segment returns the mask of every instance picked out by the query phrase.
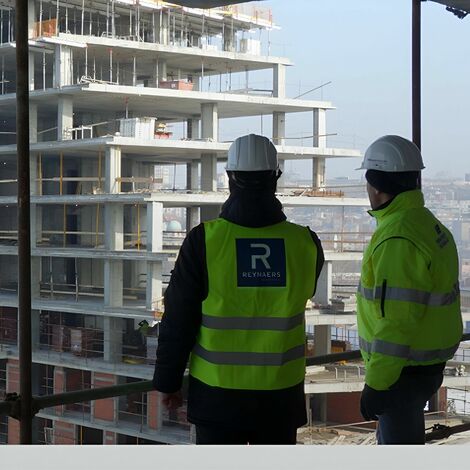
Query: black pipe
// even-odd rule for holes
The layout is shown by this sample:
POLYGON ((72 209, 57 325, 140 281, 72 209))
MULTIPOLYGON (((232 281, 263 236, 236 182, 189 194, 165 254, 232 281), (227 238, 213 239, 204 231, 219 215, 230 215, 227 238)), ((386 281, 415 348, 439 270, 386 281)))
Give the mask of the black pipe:
MULTIPOLYGON (((412 15, 412 140, 421 151, 421 0, 413 0, 412 15)), ((422 188, 421 171, 418 178, 418 187, 422 188)))
POLYGON ((68 392, 47 396, 42 396, 34 397, 33 403, 34 413, 36 413, 41 409, 59 405, 73 404, 79 402, 102 399, 134 393, 141 393, 153 391, 154 389, 152 381, 140 381, 135 383, 98 388, 68 392))
POLYGON ((28 0, 16 0, 15 24, 16 28, 16 128, 17 157, 18 199, 18 284, 19 352, 21 409, 20 416, 20 444, 32 444, 32 372, 31 296, 31 274, 30 219, 30 180, 29 157, 29 80, 28 57, 29 52, 28 43, 28 0))
POLYGON ((421 148, 421 0, 413 0, 412 15, 412 135, 413 141, 420 150, 421 148))

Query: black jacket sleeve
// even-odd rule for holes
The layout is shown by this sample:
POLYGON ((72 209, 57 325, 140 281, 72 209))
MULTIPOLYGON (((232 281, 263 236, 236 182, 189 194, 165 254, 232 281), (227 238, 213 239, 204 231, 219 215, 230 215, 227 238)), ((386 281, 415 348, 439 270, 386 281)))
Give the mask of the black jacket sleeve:
POLYGON ((323 250, 320 239, 318 238, 317 234, 308 227, 313 241, 317 248, 316 274, 316 277, 315 284, 312 296, 315 294, 316 290, 317 282, 324 264, 325 259, 323 250))
POLYGON ((194 345, 202 321, 202 302, 207 296, 207 271, 205 259, 204 225, 200 224, 188 234, 182 245, 164 297, 165 311, 160 325, 155 370, 153 380, 154 387, 158 390, 165 393, 173 393, 180 389, 190 353, 194 345))

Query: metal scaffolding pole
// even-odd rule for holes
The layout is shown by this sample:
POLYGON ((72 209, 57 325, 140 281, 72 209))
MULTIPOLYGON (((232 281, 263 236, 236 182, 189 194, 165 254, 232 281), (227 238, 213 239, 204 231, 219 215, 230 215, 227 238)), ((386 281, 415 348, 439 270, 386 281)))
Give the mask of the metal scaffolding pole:
POLYGON ((28 78, 29 74, 28 65, 28 0, 16 0, 16 13, 15 17, 16 31, 16 75, 17 79, 16 90, 16 133, 18 172, 18 302, 19 328, 20 395, 22 399, 20 429, 20 444, 32 444, 32 349, 31 318, 31 270, 30 217, 30 178, 29 155, 29 89, 28 78))
POLYGON ((412 8, 412 133, 413 141, 421 150, 421 0, 412 0, 413 3, 412 8))

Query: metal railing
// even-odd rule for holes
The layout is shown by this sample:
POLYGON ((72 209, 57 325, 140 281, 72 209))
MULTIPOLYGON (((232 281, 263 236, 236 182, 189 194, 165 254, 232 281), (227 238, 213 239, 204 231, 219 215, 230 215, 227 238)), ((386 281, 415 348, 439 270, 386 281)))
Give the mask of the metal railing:
MULTIPOLYGON (((56 406, 109 398, 136 393, 143 393, 153 391, 154 389, 152 381, 140 381, 127 384, 68 392, 44 396, 33 396, 30 405, 32 415, 31 419, 42 409, 56 406)), ((327 364, 347 360, 352 360, 361 358, 361 354, 359 350, 343 352, 312 357, 307 357, 306 362, 307 366, 327 364)), ((446 438, 453 434, 470 430, 470 422, 451 427, 445 426, 439 424, 434 426, 432 430, 426 434, 426 442, 446 438)), ((15 419, 21 420, 21 413, 22 401, 21 397, 15 393, 7 394, 5 401, 0 402, 0 415, 6 414, 15 419)), ((466 334, 462 336, 461 341, 465 341, 470 340, 470 334, 466 334)))

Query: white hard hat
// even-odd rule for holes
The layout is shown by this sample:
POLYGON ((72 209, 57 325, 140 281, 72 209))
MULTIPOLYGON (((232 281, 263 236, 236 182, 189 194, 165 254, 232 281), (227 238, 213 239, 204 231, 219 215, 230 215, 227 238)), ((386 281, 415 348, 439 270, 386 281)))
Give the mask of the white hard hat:
POLYGON ((277 152, 275 147, 267 137, 253 134, 249 134, 236 139, 229 148, 226 169, 228 171, 264 171, 269 170, 276 171, 278 167, 277 152))
POLYGON ((419 171, 425 168, 423 162, 421 153, 417 146, 412 142, 402 137, 394 135, 388 135, 380 138, 371 144, 365 152, 364 159, 359 169, 370 169, 388 172, 396 172, 419 171))

